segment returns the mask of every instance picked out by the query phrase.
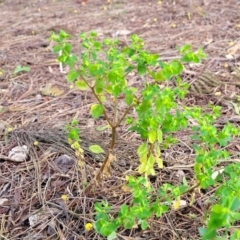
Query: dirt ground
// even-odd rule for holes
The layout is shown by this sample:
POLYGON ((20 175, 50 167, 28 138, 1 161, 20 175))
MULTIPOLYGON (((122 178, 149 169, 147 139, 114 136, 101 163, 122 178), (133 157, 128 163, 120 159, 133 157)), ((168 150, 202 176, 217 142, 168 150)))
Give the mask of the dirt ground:
MULTIPOLYGON (((68 145, 64 131, 64 126, 75 117, 79 122, 84 147, 86 147, 86 179, 91 180, 100 162, 99 158, 87 152, 88 146, 96 142, 106 149, 108 145, 108 132, 99 132, 94 130, 94 125, 102 125, 101 121, 92 121, 89 115, 89 107, 93 100, 90 96, 81 93, 75 89, 71 89, 65 79, 66 74, 60 72, 56 57, 52 52, 52 45, 49 39, 51 31, 58 32, 61 28, 73 36, 72 43, 77 49, 78 43, 78 33, 83 32, 96 31, 101 38, 116 37, 127 44, 129 35, 135 33, 144 39, 146 50, 160 54, 161 59, 167 61, 177 57, 176 47, 188 43, 195 49, 202 46, 209 57, 198 67, 189 66, 184 76, 186 81, 196 81, 201 78, 201 72, 207 72, 206 84, 211 81, 212 76, 218 79, 219 85, 206 94, 191 93, 186 100, 186 104, 204 106, 210 103, 222 105, 222 116, 218 124, 223 124, 229 121, 239 126, 240 62, 240 1, 234 0, 225 1, 195 0, 181 1, 161 0, 110 0, 90 0, 86 1, 76 0, 0 0, 0 151, 0 239, 18 240, 57 239, 65 240, 84 239, 104 239, 94 231, 86 232, 84 227, 86 223, 94 220, 94 202, 104 199, 116 208, 125 202, 129 202, 130 194, 121 189, 126 172, 133 172, 137 165, 136 147, 140 142, 135 135, 128 134, 123 127, 117 146, 117 162, 112 165, 112 177, 104 182, 102 186, 96 187, 96 192, 86 195, 82 194, 82 174, 77 166, 70 161, 68 166, 62 166, 56 159, 64 153, 74 158, 74 153, 68 145), (28 158, 21 162, 14 162, 8 154, 14 147, 26 145, 29 151, 28 158), (14 73, 18 65, 31 68, 29 72, 14 73), (67 195, 69 200, 63 201, 61 195, 67 195)), ((207 195, 197 191, 194 203, 175 211, 171 211, 159 218, 150 219, 150 228, 144 231, 137 228, 130 231, 120 229, 117 238, 127 240, 134 239, 200 239, 197 228, 204 225, 203 218, 204 210, 201 206, 207 195)), ((178 136, 180 143, 165 153, 165 169, 157 173, 154 184, 159 187, 163 182, 175 183, 181 181, 179 174, 183 172, 190 184, 193 179, 193 168, 186 166, 193 163, 194 155, 186 146, 188 132, 181 132, 178 136), (166 168, 180 164, 186 168, 166 168)), ((237 155, 240 149, 239 139, 235 139, 227 148, 233 155, 237 155)), ((187 202, 192 197, 186 196, 187 202)))

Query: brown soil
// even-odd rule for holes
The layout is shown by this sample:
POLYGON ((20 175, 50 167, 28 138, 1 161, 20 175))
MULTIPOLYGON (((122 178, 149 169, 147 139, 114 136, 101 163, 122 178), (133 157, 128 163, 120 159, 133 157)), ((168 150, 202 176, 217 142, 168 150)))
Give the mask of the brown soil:
MULTIPOLYGON (((90 181, 99 167, 103 156, 93 156, 88 150, 89 145, 96 143, 107 149, 109 136, 108 131, 100 132, 94 130, 94 126, 103 124, 104 120, 92 121, 89 115, 89 108, 93 101, 92 97, 70 88, 65 79, 66 74, 60 72, 56 57, 52 52, 52 45, 48 39, 52 31, 64 30, 73 36, 72 43, 77 49, 77 37, 80 32, 96 31, 101 38, 117 36, 122 42, 127 43, 129 34, 135 33, 145 40, 145 46, 148 51, 157 53, 166 61, 173 59, 177 56, 176 46, 191 44, 194 49, 203 46, 208 57, 199 68, 189 66, 185 76, 192 77, 192 72, 195 77, 204 70, 218 77, 222 84, 209 95, 189 94, 185 104, 206 106, 209 102, 223 106, 219 126, 231 120, 238 127, 240 122, 237 98, 240 92, 240 74, 233 69, 239 68, 240 50, 240 2, 236 0, 224 1, 197 0, 193 1, 121 0, 104 1, 96 0, 83 1, 79 0, 0 0, 0 157, 0 239, 62 239, 70 240, 77 239, 105 239, 94 231, 86 232, 84 228, 85 224, 94 220, 94 203, 103 199, 108 201, 115 209, 125 202, 129 204, 131 195, 123 189, 125 175, 135 173, 138 160, 135 152, 139 142, 137 135, 127 133, 124 127, 120 129, 116 152, 117 160, 112 166, 112 176, 103 182, 101 186, 97 186, 93 193, 83 194, 83 181, 90 181), (57 166, 56 158, 62 154, 67 154, 75 159, 74 153, 67 143, 64 127, 73 118, 78 119, 85 152, 86 168, 80 172, 78 165, 69 162, 70 166, 57 166), (29 156, 24 162, 14 162, 8 156, 10 150, 17 145, 26 145, 29 150, 29 156), (13 74, 17 65, 30 67, 30 71, 13 74), (50 93, 45 91, 50 84, 56 88, 50 93), (61 195, 67 195, 69 200, 63 201, 61 195), (215 95, 216 91, 221 91, 221 97, 215 95)), ((150 226, 145 232, 137 228, 130 231, 119 229, 118 239, 200 239, 198 228, 204 225, 203 218, 205 208, 201 206, 208 195, 195 191, 195 202, 176 211, 170 211, 159 218, 152 218, 149 222, 150 226)), ((158 171, 152 182, 156 188, 167 182, 174 184, 180 182, 183 174, 192 186, 194 183, 193 162, 194 156, 189 146, 188 131, 177 134, 180 143, 164 153, 164 161, 165 169, 158 171), (184 167, 170 167, 175 165, 184 167)), ((235 156, 240 150, 239 139, 235 139, 227 148, 235 156)), ((188 203, 192 196, 183 196, 188 203)))

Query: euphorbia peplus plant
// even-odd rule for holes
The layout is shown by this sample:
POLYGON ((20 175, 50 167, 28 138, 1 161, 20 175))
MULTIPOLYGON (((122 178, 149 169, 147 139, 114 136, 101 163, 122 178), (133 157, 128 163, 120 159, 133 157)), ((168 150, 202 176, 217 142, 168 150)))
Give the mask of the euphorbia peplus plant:
MULTIPOLYGON (((233 196, 233 192, 228 196, 229 200, 225 204, 223 195, 218 191, 234 191, 229 189, 230 183, 234 185, 234 176, 240 171, 236 164, 232 166, 233 171, 229 171, 230 165, 213 179, 213 168, 219 164, 219 159, 226 159, 229 154, 224 148, 231 139, 231 135, 238 135, 238 129, 228 123, 221 131, 214 126, 214 122, 220 113, 219 107, 213 107, 212 113, 204 113, 201 108, 185 108, 178 105, 176 100, 184 98, 187 92, 188 84, 182 82, 180 76, 184 67, 184 62, 200 63, 201 59, 206 57, 201 48, 194 53, 188 44, 179 49, 180 58, 167 63, 160 60, 158 54, 152 54, 144 50, 144 42, 136 35, 132 35, 130 45, 120 48, 118 40, 112 39, 97 40, 97 34, 93 32, 89 34, 80 34, 80 39, 82 43, 82 51, 79 57, 71 53, 72 46, 67 40, 71 37, 62 30, 58 35, 53 33, 51 39, 57 43, 54 48, 54 52, 60 53, 58 60, 62 63, 68 65, 70 69, 66 79, 74 84, 80 91, 91 91, 97 101, 91 105, 90 112, 93 118, 104 117, 111 130, 111 137, 108 150, 100 170, 93 181, 88 185, 85 191, 90 189, 95 183, 99 183, 103 174, 109 176, 109 169, 112 161, 116 159, 114 153, 115 143, 118 127, 125 123, 129 124, 129 131, 136 131, 143 140, 137 151, 140 161, 138 170, 142 177, 136 178, 131 176, 127 177, 128 184, 133 196, 132 205, 122 205, 116 218, 110 217, 111 207, 105 202, 95 204, 96 214, 95 229, 101 234, 109 238, 115 238, 118 227, 122 226, 126 229, 133 228, 136 224, 140 224, 142 229, 146 229, 148 225, 148 219, 154 215, 159 217, 168 210, 174 200, 174 208, 178 209, 182 195, 193 190, 198 187, 205 188, 212 186, 220 186, 215 193, 215 199, 220 204, 212 206, 206 224, 207 228, 201 228, 200 232, 204 239, 213 239, 217 234, 216 229, 223 227, 227 227, 238 220, 238 215, 234 212, 238 207, 238 202, 240 194, 233 196), (183 184, 176 186, 165 184, 158 190, 152 188, 148 179, 148 175, 155 175, 156 166, 163 169, 163 161, 161 157, 161 149, 166 148, 177 141, 172 137, 172 133, 187 127, 189 118, 195 119, 196 124, 193 128, 193 139, 196 156, 195 172, 196 176, 196 184, 190 188, 185 180, 183 184), (141 81, 137 87, 133 87, 131 83, 131 76, 139 75, 141 81), (223 212, 228 218, 227 222, 217 220, 217 214, 223 212), (154 202, 152 196, 153 191, 156 196, 154 202), (174 80, 175 84, 168 84, 174 80), (118 110, 121 103, 121 111, 118 110)), ((101 147, 96 145, 90 149, 97 153, 102 151, 101 147)), ((232 234, 240 234, 236 232, 232 234)))

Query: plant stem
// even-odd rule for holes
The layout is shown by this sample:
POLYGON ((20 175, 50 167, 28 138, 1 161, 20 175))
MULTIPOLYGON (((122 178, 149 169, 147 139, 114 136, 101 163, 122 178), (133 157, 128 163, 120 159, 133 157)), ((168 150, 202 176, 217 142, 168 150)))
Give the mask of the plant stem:
MULTIPOLYGON (((103 105, 102 101, 100 99, 96 93, 94 89, 94 88, 95 87, 90 85, 82 74, 80 74, 80 75, 83 80, 91 90, 96 99, 99 103, 99 104, 103 105)), ((113 127, 113 124, 110 120, 108 116, 104 107, 103 108, 103 113, 106 120, 111 127, 113 127)))
POLYGON ((112 127, 112 137, 109 148, 108 153, 106 155, 102 165, 98 172, 94 178, 85 189, 84 192, 86 192, 92 188, 94 184, 97 184, 101 182, 101 176, 107 166, 108 161, 110 160, 110 156, 113 152, 113 151, 115 144, 117 132, 116 131, 116 126, 114 127, 112 127))
POLYGON ((191 192, 195 189, 200 186, 200 182, 197 183, 188 189, 184 192, 183 192, 182 196, 183 195, 187 193, 191 192))
MULTIPOLYGON (((115 127, 118 127, 122 122, 124 120, 126 116, 129 112, 135 105, 135 103, 133 103, 133 105, 132 103, 124 113, 120 119, 116 124, 115 127)), ((142 97, 142 95, 137 98, 136 99, 137 102, 139 102, 142 97)))

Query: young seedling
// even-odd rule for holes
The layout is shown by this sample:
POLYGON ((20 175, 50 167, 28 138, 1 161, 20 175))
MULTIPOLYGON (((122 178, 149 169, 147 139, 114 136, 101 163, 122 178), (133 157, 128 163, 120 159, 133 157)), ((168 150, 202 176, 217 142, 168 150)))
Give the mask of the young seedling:
POLYGON ((21 72, 29 72, 30 71, 30 67, 25 66, 17 65, 13 73, 15 75, 16 75, 21 72))

